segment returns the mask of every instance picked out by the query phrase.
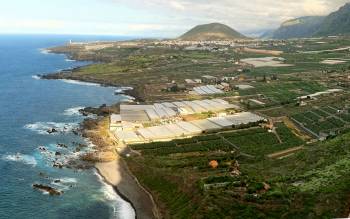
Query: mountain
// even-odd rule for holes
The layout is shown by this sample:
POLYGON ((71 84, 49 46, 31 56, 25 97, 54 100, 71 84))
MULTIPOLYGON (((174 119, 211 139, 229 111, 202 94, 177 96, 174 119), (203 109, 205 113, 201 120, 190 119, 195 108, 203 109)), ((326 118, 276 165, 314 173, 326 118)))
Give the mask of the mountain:
POLYGON ((300 38, 312 36, 320 27, 324 21, 325 17, 319 16, 310 16, 306 17, 302 17, 286 21, 276 30, 271 33, 269 37, 276 39, 277 39, 300 38))
POLYGON ((350 3, 347 3, 338 10, 325 17, 321 16, 315 16, 303 17, 290 20, 285 22, 276 30, 271 33, 267 33, 262 36, 266 38, 281 39, 296 38, 309 37, 326 36, 333 35, 339 35, 350 34, 350 3))
POLYGON ((218 23, 212 23, 210 24, 198 25, 181 36, 179 38, 180 40, 191 41, 204 41, 223 40, 230 40, 247 39, 247 37, 236 31, 230 27, 226 25, 218 23))
POLYGON ((315 33, 316 36, 341 35, 339 34, 350 34, 350 3, 347 3, 337 11, 332 13, 324 19, 323 23, 320 27, 315 33))

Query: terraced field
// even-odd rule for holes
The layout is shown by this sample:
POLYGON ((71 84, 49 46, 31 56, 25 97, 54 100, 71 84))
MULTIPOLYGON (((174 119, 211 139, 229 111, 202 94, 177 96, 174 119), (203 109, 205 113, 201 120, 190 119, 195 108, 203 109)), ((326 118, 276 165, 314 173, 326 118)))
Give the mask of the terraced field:
POLYGON ((173 154, 198 152, 202 153, 206 153, 219 151, 224 152, 235 153, 238 151, 257 157, 261 157, 275 152, 287 149, 293 146, 300 146, 303 142, 290 131, 283 123, 278 123, 276 129, 276 133, 269 132, 265 129, 261 128, 253 128, 244 130, 232 131, 201 136, 188 139, 175 140, 170 142, 156 142, 152 143, 131 145, 132 149, 141 151, 143 155, 154 156, 164 156, 173 154))
POLYGON ((285 104, 297 101, 297 97, 310 94, 321 91, 324 91, 326 88, 322 85, 316 82, 306 81, 298 81, 290 82, 276 81, 278 82, 264 83, 258 83, 254 84, 255 89, 252 89, 239 91, 240 95, 244 96, 251 95, 261 94, 265 96, 270 105, 279 104, 285 104))
POLYGON ((188 218, 192 215, 206 215, 206 218, 223 218, 228 215, 237 218, 279 218, 283 213, 286 218, 301 218, 307 212, 312 212, 312 218, 330 218, 341 214, 340 209, 345 208, 347 185, 346 169, 348 171, 348 150, 342 149, 341 145, 348 144, 349 135, 334 139, 329 142, 304 145, 304 150, 296 151, 294 155, 281 159, 272 159, 265 156, 272 152, 303 145, 303 141, 296 136, 282 123, 277 123, 275 134, 259 127, 202 136, 191 139, 178 140, 166 143, 154 143, 139 145, 133 145, 132 148, 141 152, 143 156, 126 159, 133 172, 144 186, 151 190, 154 197, 168 209, 165 215, 168 218, 188 218), (326 185, 330 185, 332 177, 340 176, 346 176, 333 183, 331 193, 323 184, 317 183, 321 180, 326 180, 326 185), (327 197, 335 200, 321 209, 317 207, 319 203, 326 204, 327 197), (209 149, 203 146, 209 142, 221 142, 209 149), (211 168, 208 163, 215 159, 218 164, 217 168, 211 168), (190 148, 194 145, 199 148, 190 152, 182 151, 186 147, 190 148), (338 167, 346 163, 344 172, 338 167), (232 174, 232 170, 238 170, 238 175, 232 174), (345 158, 338 163, 334 163, 339 158, 345 158), (237 146, 241 154, 237 153, 237 146), (246 156, 242 154, 248 154, 253 156, 246 156), (296 205, 297 201, 302 206, 296 205), (335 206, 343 206, 336 209, 335 206), (175 148, 180 150, 175 152, 175 148), (336 168, 336 173, 332 170, 336 168))
POLYGON ((340 107, 338 108, 334 106, 326 106, 317 108, 301 113, 290 116, 294 122, 300 126, 307 132, 308 132, 315 137, 319 137, 322 135, 334 135, 338 133, 348 129, 349 127, 350 118, 349 109, 345 109, 340 107))

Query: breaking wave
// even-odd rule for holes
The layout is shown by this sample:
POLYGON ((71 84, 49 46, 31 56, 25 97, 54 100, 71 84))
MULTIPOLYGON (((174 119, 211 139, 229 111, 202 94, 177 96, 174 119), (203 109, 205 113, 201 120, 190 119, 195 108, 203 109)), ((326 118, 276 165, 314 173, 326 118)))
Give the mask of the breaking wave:
POLYGON ((120 101, 122 102, 134 102, 136 98, 128 95, 123 94, 119 95, 123 98, 125 98, 120 101))
POLYGON ((56 186, 57 187, 61 190, 66 191, 68 190, 77 184, 77 179, 75 178, 64 177, 64 178, 57 179, 51 182, 51 184, 56 186))
POLYGON ((73 107, 65 110, 63 114, 63 115, 70 116, 76 116, 81 114, 79 111, 85 108, 83 107, 79 106, 77 107, 73 107))
POLYGON ((114 93, 115 91, 115 94, 123 94, 124 92, 129 90, 133 90, 133 87, 117 87, 119 88, 115 89, 114 93))
POLYGON ((48 130, 49 131, 53 129, 57 130, 51 134, 60 133, 66 133, 70 132, 75 129, 78 128, 79 125, 76 123, 64 123, 46 122, 35 122, 37 123, 29 124, 25 125, 24 128, 31 130, 43 135, 45 134, 49 134, 48 130))
POLYGON ((45 55, 50 54, 51 54, 49 50, 45 49, 40 49, 40 53, 43 54, 47 54, 45 55))
POLYGON ((37 75, 33 75, 32 78, 36 80, 40 80, 41 79, 40 76, 37 75))
POLYGON ((69 60, 68 58, 64 60, 67 62, 76 62, 76 60, 70 59, 69 60))
POLYGON ((37 165, 37 161, 36 160, 33 156, 20 154, 21 153, 16 153, 18 154, 5 155, 1 158, 6 161, 16 162, 20 162, 29 165, 35 166, 37 165))
POLYGON ((135 212, 131 204, 122 199, 115 191, 113 187, 105 182, 104 181, 102 177, 95 171, 94 173, 102 184, 101 192, 104 194, 104 197, 113 208, 113 218, 134 219, 136 216, 135 212))
POLYGON ((87 86, 100 86, 100 85, 96 83, 86 82, 79 81, 75 80, 63 79, 60 80, 66 83, 78 85, 87 86))

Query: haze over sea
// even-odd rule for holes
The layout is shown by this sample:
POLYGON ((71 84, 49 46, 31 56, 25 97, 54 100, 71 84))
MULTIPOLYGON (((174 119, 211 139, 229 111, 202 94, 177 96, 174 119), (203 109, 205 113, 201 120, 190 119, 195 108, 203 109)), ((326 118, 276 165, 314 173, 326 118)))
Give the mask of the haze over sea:
POLYGON ((58 169, 51 166, 55 151, 60 151, 70 157, 78 156, 74 152, 72 142, 80 142, 84 143, 84 139, 75 135, 71 131, 83 118, 78 113, 79 109, 86 106, 98 106, 105 103, 110 104, 120 101, 122 97, 113 95, 113 88, 102 87, 91 84, 79 84, 62 81, 55 81, 39 80, 33 76, 88 64, 88 62, 76 62, 68 59, 63 55, 47 54, 40 49, 64 44, 71 39, 75 41, 98 40, 114 40, 122 38, 111 37, 40 35, 1 35, 0 40, 0 198, 0 218, 108 218, 132 218, 134 214, 130 205, 115 194, 112 187, 104 183, 93 169, 77 171, 70 169, 58 169), (41 183, 63 190, 64 194, 60 196, 51 196, 32 188, 32 183, 41 183), (46 130, 53 127, 57 128, 61 133, 48 134, 46 130), (68 149, 58 148, 56 143, 63 143, 69 145, 68 149), (44 153, 37 148, 41 146, 46 147, 49 151, 44 153))

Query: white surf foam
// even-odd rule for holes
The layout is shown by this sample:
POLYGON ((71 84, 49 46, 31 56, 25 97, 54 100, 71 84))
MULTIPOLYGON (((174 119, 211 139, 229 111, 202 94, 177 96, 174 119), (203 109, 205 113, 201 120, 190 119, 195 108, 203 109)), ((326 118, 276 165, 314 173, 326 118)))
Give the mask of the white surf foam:
POLYGON ((123 102, 135 102, 133 101, 137 98, 127 95, 123 94, 119 95, 124 98, 120 101, 123 102))
POLYGON ((58 181, 59 182, 54 182, 57 180, 55 180, 50 184, 54 185, 60 189, 60 190, 65 191, 69 190, 71 187, 77 184, 77 179, 75 178, 64 177, 64 178, 57 179, 58 181))
POLYGON ((45 54, 51 54, 49 50, 45 49, 40 49, 40 53, 45 54))
POLYGON ((78 127, 78 124, 76 123, 64 123, 46 122, 35 122, 37 123, 29 124, 25 125, 24 128, 31 130, 43 135, 50 134, 46 131, 53 129, 55 129, 57 132, 51 134, 62 133, 66 133, 70 132, 74 129, 78 127))
POLYGON ((33 75, 32 78, 36 80, 40 80, 41 78, 37 75, 33 75))
POLYGON ((115 191, 113 187, 105 182, 104 181, 102 177, 95 171, 94 173, 102 184, 101 192, 103 192, 105 200, 113 207, 114 211, 113 218, 134 219, 136 216, 135 212, 131 204, 122 199, 115 191))
POLYGON ((67 109, 63 112, 63 115, 70 116, 74 116, 81 115, 81 113, 79 111, 85 108, 81 106, 77 106, 79 107, 74 107, 67 109))
POLYGON ((77 184, 75 183, 77 183, 77 179, 76 178, 64 177, 59 180, 63 183, 77 184))
POLYGON ((36 160, 33 156, 20 154, 21 153, 17 153, 18 154, 16 154, 5 155, 1 158, 6 161, 16 162, 20 162, 29 165, 35 166, 37 165, 37 161, 36 160))
POLYGON ((75 80, 63 79, 60 80, 66 83, 78 85, 87 86, 100 86, 100 85, 96 83, 86 82, 79 81, 75 80))
POLYGON ((117 87, 119 88, 115 89, 115 94, 122 94, 126 91, 131 90, 133 90, 133 87, 117 87))
POLYGON ((64 60, 67 62, 76 62, 76 60, 68 59, 68 58, 64 60))

